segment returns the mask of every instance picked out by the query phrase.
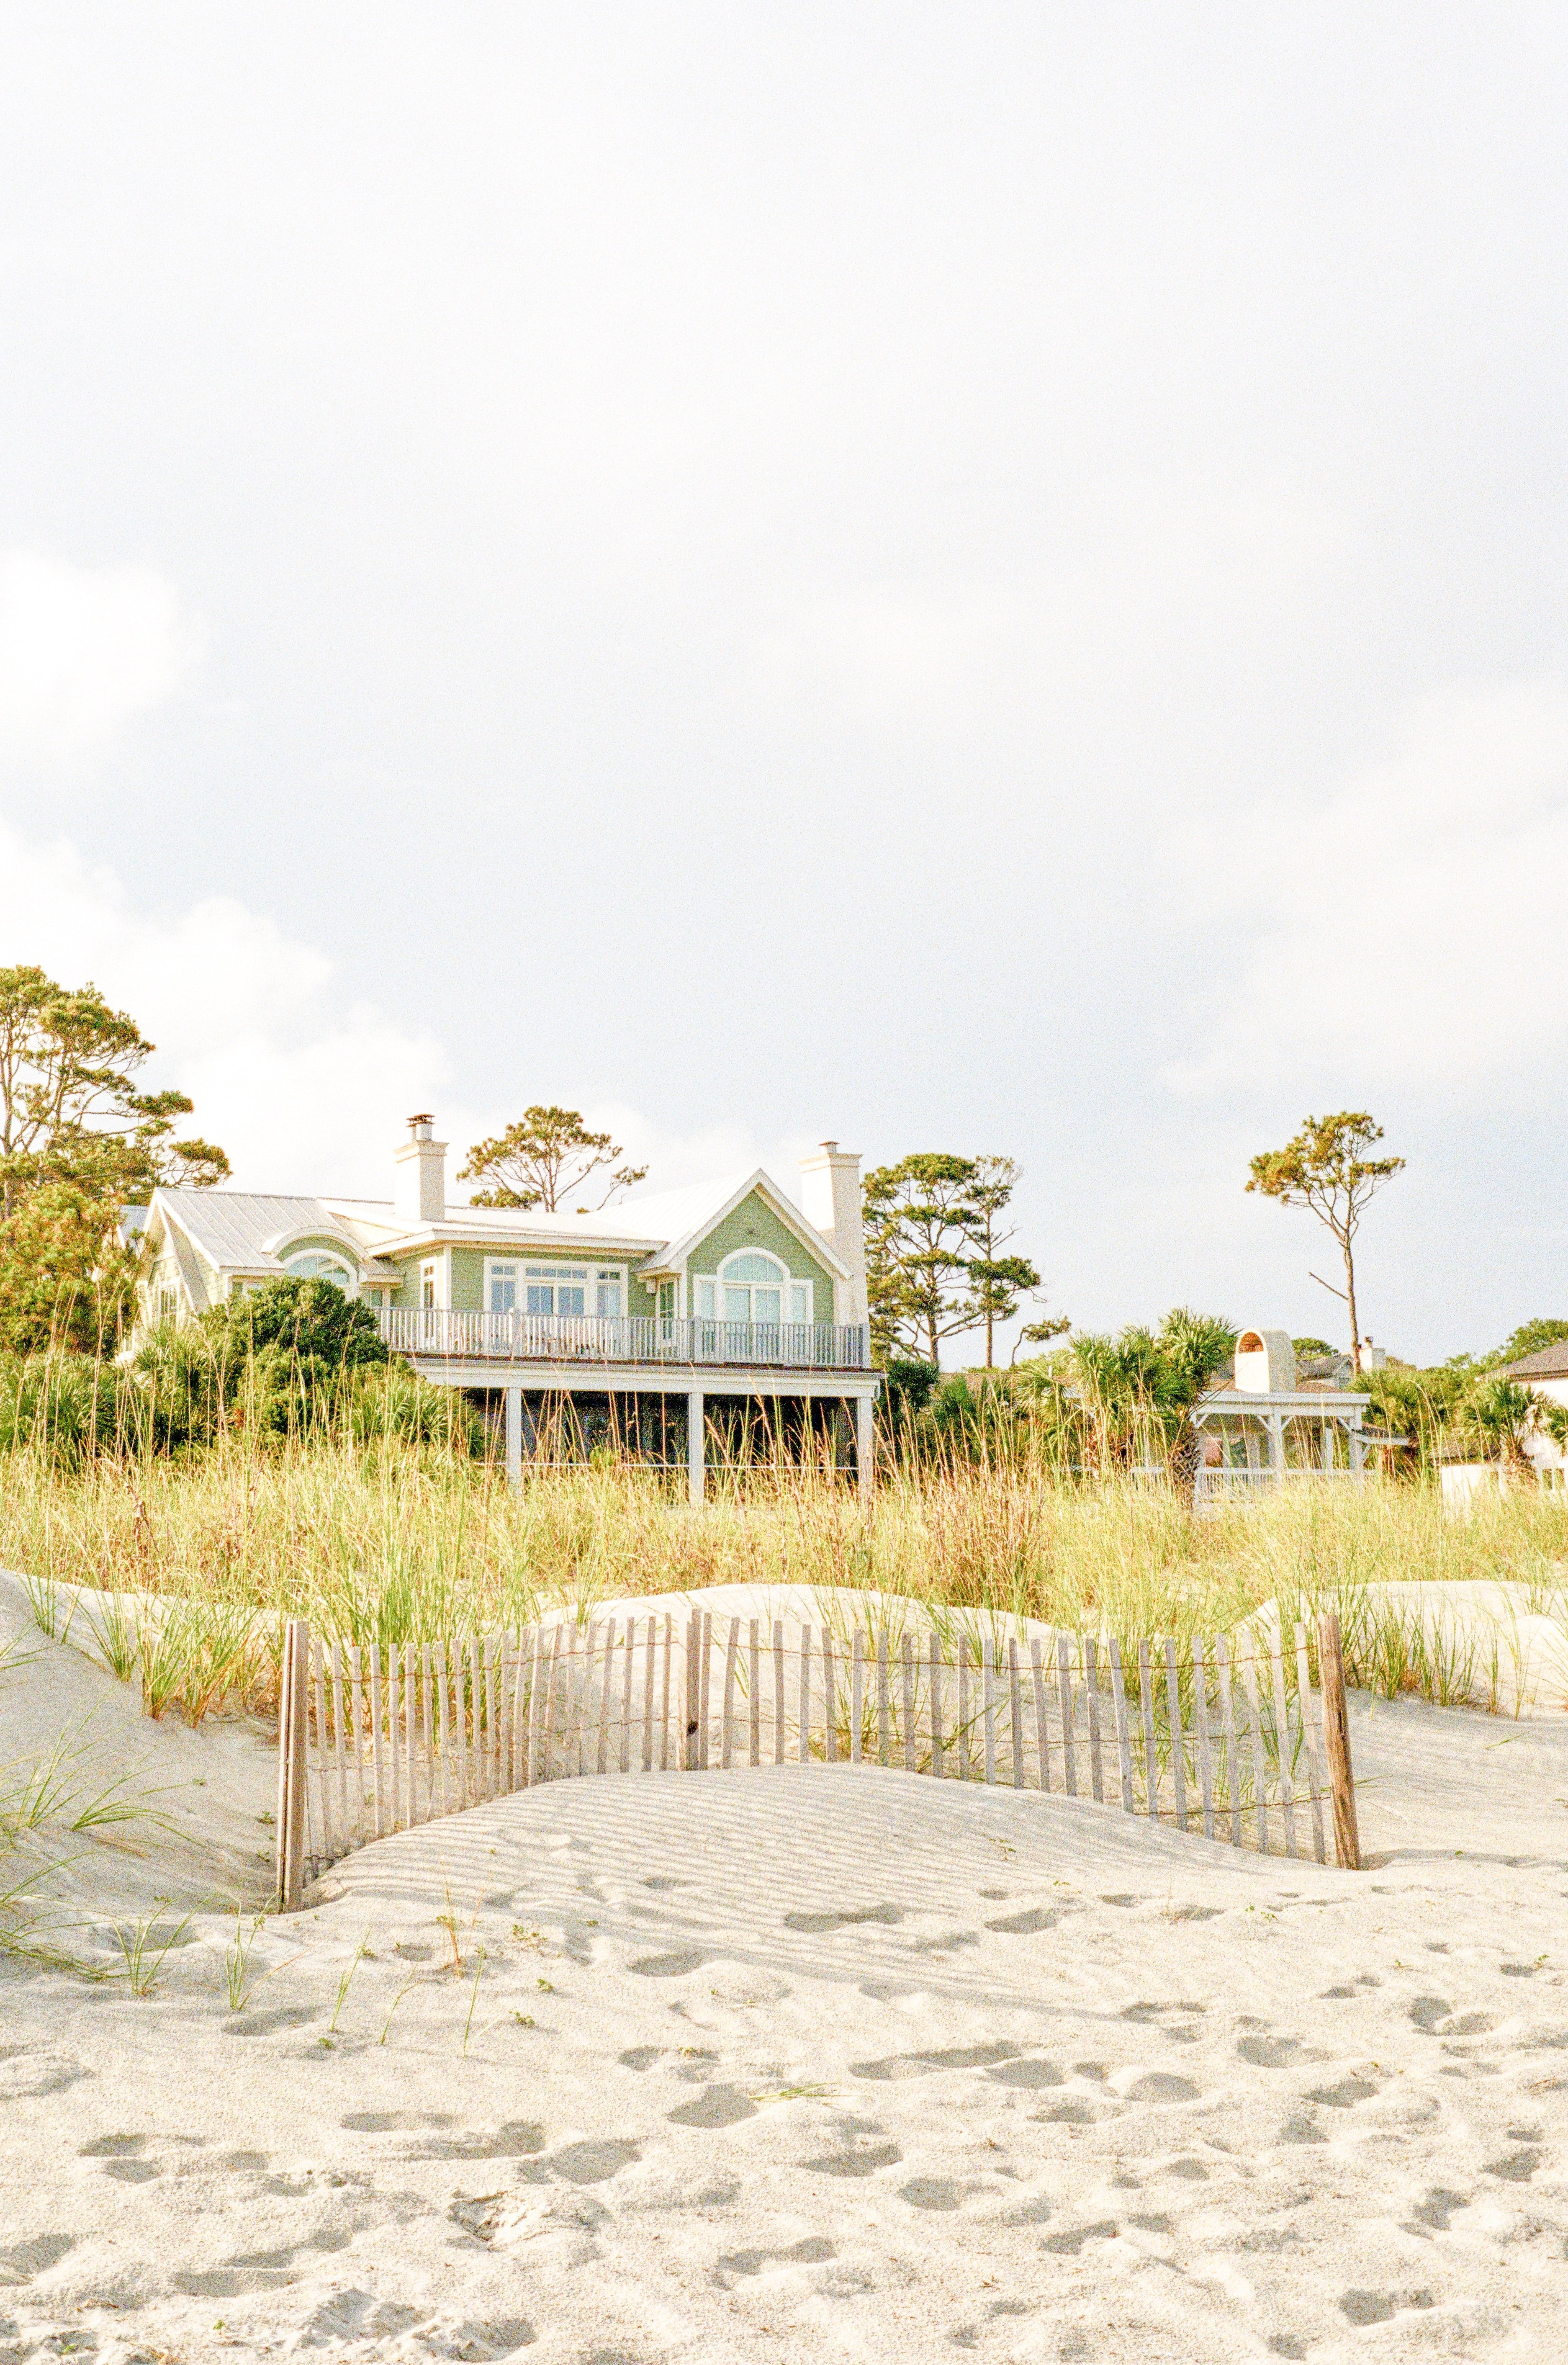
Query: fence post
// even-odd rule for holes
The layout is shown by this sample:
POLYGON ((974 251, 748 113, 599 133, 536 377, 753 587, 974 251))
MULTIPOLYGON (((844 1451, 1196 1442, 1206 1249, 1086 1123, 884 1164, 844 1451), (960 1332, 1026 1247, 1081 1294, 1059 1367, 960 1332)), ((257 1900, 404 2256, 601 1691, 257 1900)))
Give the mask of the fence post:
POLYGON ((1337 1614, 1324 1611, 1316 1620, 1323 1730, 1332 1801, 1336 1857, 1342 1869, 1361 1870, 1361 1856, 1349 1736, 1340 1625, 1337 1614))
POLYGON ((279 1709, 279 1774, 277 1831, 277 1894, 280 1911, 298 1911, 303 1897, 308 1735, 308 1693, 310 1660, 310 1634, 308 1621, 291 1618, 286 1624, 279 1709))

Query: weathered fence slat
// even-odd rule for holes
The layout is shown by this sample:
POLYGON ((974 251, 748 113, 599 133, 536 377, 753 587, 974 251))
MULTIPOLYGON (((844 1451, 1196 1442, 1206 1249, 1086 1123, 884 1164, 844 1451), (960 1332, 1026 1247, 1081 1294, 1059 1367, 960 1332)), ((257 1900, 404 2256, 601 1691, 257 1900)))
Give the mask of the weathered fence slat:
POLYGON ((1270 1650, 1276 1722, 1276 1752, 1286 1841, 1286 1853, 1294 1856, 1297 1851, 1294 1783, 1291 1766, 1290 1732, 1282 1661, 1281 1639, 1277 1630, 1270 1650))
POLYGON ((1107 1637, 1107 1653, 1110 1664, 1113 1704, 1117 1743, 1119 1780, 1123 1810, 1131 1816, 1135 1811, 1131 1754, 1123 1670, 1119 1643, 1114 1636, 1107 1637))
POLYGON ((1189 1827, 1185 1776, 1185 1740, 1180 1693, 1180 1681, 1177 1664, 1175 1637, 1167 1635, 1164 1651, 1170 1758, 1177 1827, 1183 1832, 1189 1827))
POLYGON ((773 1625, 774 1685, 774 1765, 781 1765, 785 1761, 785 1652, 783 1621, 776 1619, 773 1625))
POLYGON ((1305 1623, 1297 1621, 1294 1628, 1294 1649, 1298 1696, 1306 1767, 1315 1855, 1319 1864, 1325 1862, 1325 1837, 1322 1810, 1322 1783, 1312 1711, 1312 1692, 1305 1623))
POLYGON ((748 1763, 753 1768, 760 1766, 760 1645, 758 1619, 751 1618, 748 1630, 748 1734, 749 1745, 748 1763))
POLYGON ((1215 1837, 1215 1805, 1208 1699, 1208 1681, 1204 1642, 1200 1639, 1193 1643, 1193 1721, 1204 1836, 1212 1841, 1215 1837))
POLYGON ((1036 1737, 1039 1790, 1043 1793, 1049 1791, 1049 1748, 1046 1707, 1046 1698, 1040 1639, 1036 1635, 1030 1639, 1031 1676, 1036 1725, 1036 1737))
POLYGON ((913 1639, 906 1630, 902 1638, 901 1647, 904 1771, 913 1772, 918 1769, 915 1665, 913 1639))
POLYGON ((1351 1870, 1361 1869, 1359 1833, 1350 1755, 1348 1717, 1339 1621, 1332 1612, 1324 1612, 1316 1620, 1325 1747, 1332 1800, 1336 1856, 1339 1866, 1351 1870))
POLYGON ((890 1696, 889 1682, 889 1639, 885 1627, 878 1637, 877 1682, 878 1763, 884 1767, 890 1764, 890 1696))
POLYGON ((1215 1638, 1215 1650, 1226 1754, 1226 1776, 1231 1829, 1231 1844, 1238 1847, 1242 1844, 1241 1771, 1233 1700, 1230 1661, 1226 1639, 1223 1635, 1215 1638))
POLYGON ((931 1766, 933 1775, 940 1778, 944 1772, 944 1664, 939 1639, 934 1631, 929 1642, 929 1678, 931 1697, 930 1713, 932 1758, 931 1766))
POLYGON ((801 1630, 799 1684, 798 1760, 801 1765, 809 1765, 812 1763, 810 1741, 810 1694, 812 1647, 812 1627, 803 1623, 801 1630))
POLYGON ((1017 1638, 1010 1636, 1008 1645, 1009 1703, 1012 1762, 1012 1784, 1015 1789, 1025 1786, 1025 1774, 1021 1687, 1017 1638))
POLYGON ((1082 1639, 1082 1657, 1089 1731, 1092 1789, 1093 1799, 1103 1803, 1103 1796, 1097 1644, 1094 1637, 1086 1634, 1082 1639))
POLYGON ((984 1778, 987 1784, 994 1784, 996 1777, 995 1694, 994 1686, 994 1649, 992 1637, 987 1633, 981 1642, 981 1664, 983 1696, 983 1725, 984 1778))
POLYGON ((1240 1660, 1246 1703, 1254 1787, 1255 1814, 1259 1851, 1268 1855, 1267 1795, 1266 1759, 1260 1717, 1255 1653, 1249 1642, 1240 1660))
POLYGON ((1065 1787, 1070 1796, 1077 1797, 1075 1738, 1075 1713, 1072 1676, 1069 1641, 1066 1635, 1058 1633, 1057 1642, 1058 1686, 1061 1717, 1065 1787))
POLYGON ((1140 1711, 1144 1748, 1145 1810, 1148 1818, 1157 1820, 1159 1813, 1159 1763, 1153 1705, 1150 1642, 1146 1638, 1139 1640, 1137 1647, 1139 1676, 1140 1711))
POLYGON ((851 1652, 850 1763, 856 1765, 862 1763, 862 1727, 864 1709, 864 1671, 863 1639, 860 1628, 857 1625, 853 1631, 851 1652))

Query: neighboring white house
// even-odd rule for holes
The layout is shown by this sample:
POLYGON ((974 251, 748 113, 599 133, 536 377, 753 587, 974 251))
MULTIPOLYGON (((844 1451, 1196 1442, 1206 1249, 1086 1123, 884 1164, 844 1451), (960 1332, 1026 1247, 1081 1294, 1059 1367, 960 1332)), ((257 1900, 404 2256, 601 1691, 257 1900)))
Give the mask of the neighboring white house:
MULTIPOLYGON (((1568 1340, 1560 1341, 1503 1367, 1495 1376, 1516 1381, 1551 1402, 1568 1405, 1568 1340)), ((1568 1482, 1568 1458, 1544 1431, 1536 1427, 1526 1440, 1526 1449, 1542 1479, 1560 1487, 1568 1482)))
POLYGON ((513 1474, 548 1412, 566 1399, 577 1412, 658 1460, 685 1459, 694 1500, 702 1495, 706 1437, 738 1404, 786 1408, 801 1435, 842 1431, 866 1490, 870 1479, 873 1407, 880 1379, 870 1364, 858 1157, 828 1141, 801 1163, 799 1205, 761 1169, 672 1192, 635 1194, 602 1210, 515 1211, 447 1203, 444 1143, 433 1139, 433 1118, 420 1114, 396 1151, 394 1194, 387 1201, 162 1188, 127 1221, 146 1241, 138 1328, 190 1316, 284 1273, 324 1277, 375 1307, 384 1339, 426 1378, 498 1403, 513 1474))
POLYGON ((1198 1481, 1199 1499, 1248 1494, 1294 1482, 1359 1481, 1363 1474, 1366 1441, 1362 1427, 1370 1396, 1333 1385, 1300 1386, 1294 1344, 1286 1332, 1249 1327, 1238 1334, 1231 1378, 1203 1395, 1193 1412, 1206 1449, 1198 1481))

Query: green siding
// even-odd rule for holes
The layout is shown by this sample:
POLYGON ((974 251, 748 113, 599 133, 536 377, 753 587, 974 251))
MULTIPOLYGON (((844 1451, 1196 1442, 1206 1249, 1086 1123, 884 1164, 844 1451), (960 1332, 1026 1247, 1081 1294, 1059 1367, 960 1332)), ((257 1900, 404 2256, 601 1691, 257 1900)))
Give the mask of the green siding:
POLYGON ((692 1250, 689 1261, 689 1275, 715 1276, 727 1256, 751 1246, 778 1258, 796 1280, 810 1279, 813 1284, 813 1319, 820 1324, 831 1323, 834 1318, 834 1278, 810 1253, 757 1194, 753 1193, 692 1250))
MULTIPOLYGON (((491 1256, 520 1263, 586 1265, 589 1272, 588 1307, 594 1309, 594 1277, 599 1265, 615 1268, 626 1273, 628 1314, 651 1316, 655 1310, 654 1295, 637 1277, 635 1268, 642 1251, 630 1257, 573 1248, 523 1250, 498 1246, 452 1244, 452 1306, 458 1311, 485 1311, 485 1266, 491 1256)), ((420 1304, 420 1269, 427 1257, 412 1256, 398 1261, 401 1277, 391 1301, 396 1308, 416 1308, 420 1304)))

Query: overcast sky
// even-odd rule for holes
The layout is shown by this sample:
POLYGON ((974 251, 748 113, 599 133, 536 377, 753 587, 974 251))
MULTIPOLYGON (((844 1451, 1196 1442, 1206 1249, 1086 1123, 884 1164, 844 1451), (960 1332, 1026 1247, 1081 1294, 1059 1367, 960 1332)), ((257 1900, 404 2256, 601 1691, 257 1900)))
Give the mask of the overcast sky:
POLYGON ((916 1148, 1010 1152, 1024 1165, 1019 1241, 1081 1326, 1158 1316, 1172 1300, 1339 1338, 1331 1246, 1309 1218, 1242 1194, 1248 1159, 1323 1108, 1370 1106, 1410 1162, 1366 1226, 1362 1318, 1376 1339, 1418 1360, 1495 1342, 1529 1314, 1568 1314, 1568 678, 1563 644, 1567 16, 1549 5, 856 5, 93 6, 4 4, 0 9, 0 960, 33 959, 131 1008, 250 1187, 381 1191, 406 1112, 431 1106, 458 1148, 535 1100, 564 1100, 621 1127, 664 1183, 757 1158, 779 1168, 824 1134, 881 1163, 916 1148))

